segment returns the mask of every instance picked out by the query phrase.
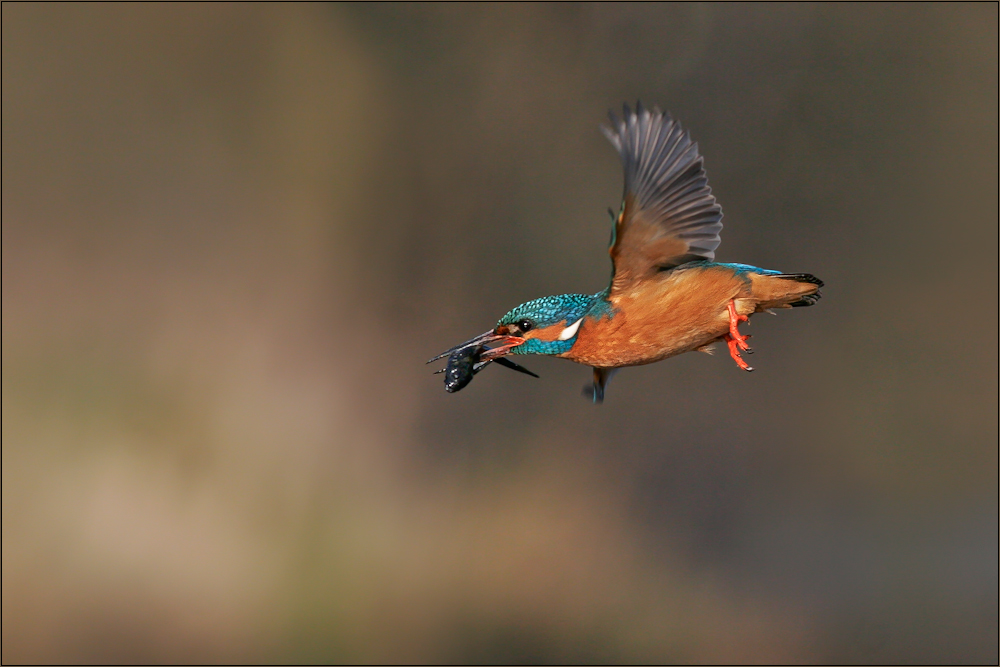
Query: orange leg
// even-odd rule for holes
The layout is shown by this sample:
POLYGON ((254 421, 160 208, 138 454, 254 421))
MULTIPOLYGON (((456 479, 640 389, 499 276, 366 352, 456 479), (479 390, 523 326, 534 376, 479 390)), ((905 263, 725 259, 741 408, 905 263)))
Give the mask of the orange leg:
POLYGON ((744 336, 739 333, 738 324, 743 321, 748 322, 749 320, 748 316, 738 314, 736 310, 734 300, 730 300, 728 306, 730 330, 724 337, 727 343, 731 357, 741 369, 748 371, 754 370, 740 356, 740 350, 752 353, 750 347, 746 341, 750 336, 748 335, 744 336))

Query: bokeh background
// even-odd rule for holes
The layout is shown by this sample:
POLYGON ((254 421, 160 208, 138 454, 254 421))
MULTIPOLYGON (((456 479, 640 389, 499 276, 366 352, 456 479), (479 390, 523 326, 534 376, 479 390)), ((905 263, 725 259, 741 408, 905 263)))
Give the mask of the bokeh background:
POLYGON ((2 650, 4 662, 294 661, 299 662, 994 662, 998 656, 998 447, 997 443, 998 65, 996 4, 843 5, 4 5, 2 51, 2 650), (671 110, 697 138, 726 217, 719 259, 819 275, 828 283, 819 306, 753 320, 755 374, 740 373, 726 355, 690 355, 619 373, 600 408, 579 397, 590 370, 558 359, 529 359, 540 381, 492 367, 460 394, 447 395, 425 359, 490 327, 508 308, 541 295, 602 290, 608 277, 606 207, 619 205, 621 173, 617 155, 598 130, 607 110, 638 99, 671 110))

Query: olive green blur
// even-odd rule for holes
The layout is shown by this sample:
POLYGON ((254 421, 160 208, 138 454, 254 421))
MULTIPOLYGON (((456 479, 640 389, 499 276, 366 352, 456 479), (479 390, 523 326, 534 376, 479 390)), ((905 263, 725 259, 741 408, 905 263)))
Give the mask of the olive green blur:
POLYGON ((769 5, 43 5, 2 4, 2 662, 404 662, 995 663, 998 656, 998 93, 997 4, 769 5), (619 372, 602 407, 580 397, 591 370, 550 357, 525 360, 540 380, 490 366, 459 394, 448 394, 424 360, 487 329, 516 304, 550 294, 599 292, 608 282, 609 207, 619 209, 622 173, 618 155, 599 130, 608 110, 637 100, 669 110, 698 141, 725 223, 717 259, 822 277, 824 298, 816 307, 753 320, 754 373, 742 373, 722 349, 619 372))

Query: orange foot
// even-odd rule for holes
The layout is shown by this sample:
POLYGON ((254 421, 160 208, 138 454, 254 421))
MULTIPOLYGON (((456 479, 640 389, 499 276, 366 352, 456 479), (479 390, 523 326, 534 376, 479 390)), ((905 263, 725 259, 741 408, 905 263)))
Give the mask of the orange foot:
POLYGON ((749 322, 748 316, 738 314, 736 310, 734 300, 730 300, 728 306, 729 317, 730 323, 729 327, 730 331, 724 337, 727 343, 730 354, 733 359, 740 368, 748 372, 754 370, 740 357, 740 350, 745 351, 749 354, 753 352, 746 341, 751 337, 748 335, 744 336, 739 333, 738 326, 739 322, 749 322))

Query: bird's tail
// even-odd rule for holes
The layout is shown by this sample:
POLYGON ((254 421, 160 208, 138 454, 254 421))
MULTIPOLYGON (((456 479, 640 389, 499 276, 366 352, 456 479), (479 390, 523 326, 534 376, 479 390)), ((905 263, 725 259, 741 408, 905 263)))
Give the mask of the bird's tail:
POLYGON ((753 276, 753 295, 758 302, 757 311, 775 308, 804 307, 814 305, 822 296, 819 288, 823 286, 823 281, 811 274, 805 273, 795 274, 757 274, 753 276))

